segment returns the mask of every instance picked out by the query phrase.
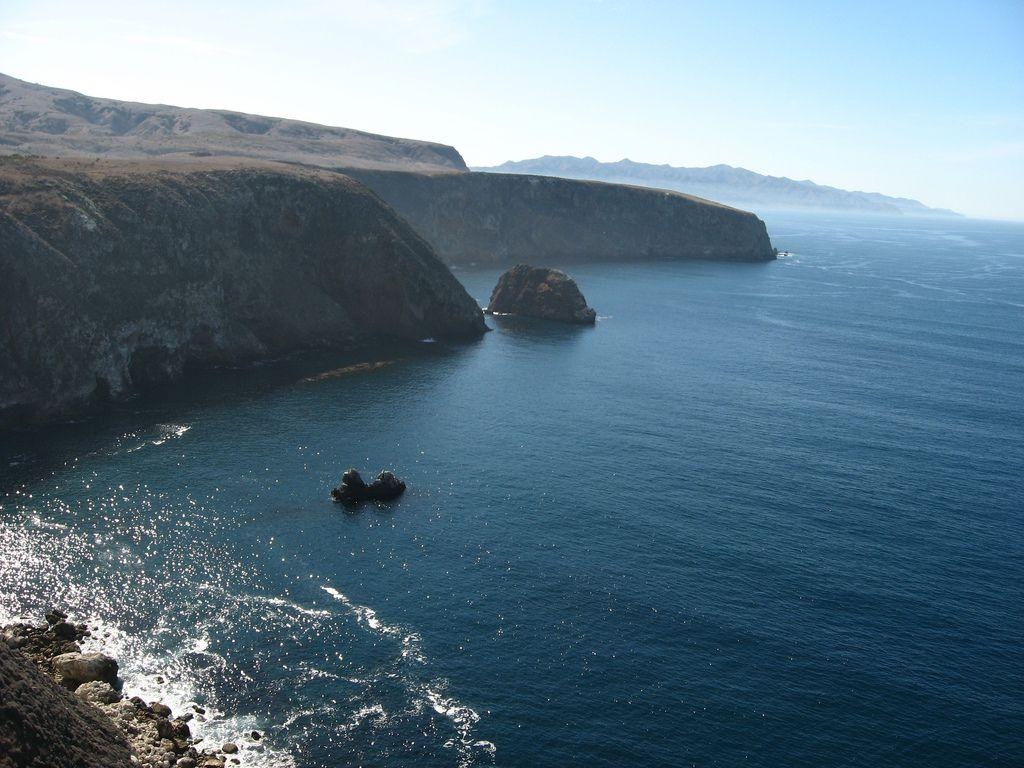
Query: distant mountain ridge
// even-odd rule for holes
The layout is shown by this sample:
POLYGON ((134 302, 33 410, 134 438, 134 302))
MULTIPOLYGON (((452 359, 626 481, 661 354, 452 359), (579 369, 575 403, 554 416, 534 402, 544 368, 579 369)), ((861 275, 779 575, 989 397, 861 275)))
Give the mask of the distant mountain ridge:
POLYGON ((29 83, 0 73, 0 154, 32 154, 69 157, 102 157, 122 159, 207 157, 246 157, 332 168, 351 167, 373 169, 399 168, 416 171, 463 172, 468 170, 461 155, 451 146, 425 141, 384 136, 346 128, 325 126, 301 121, 227 111, 136 103, 83 95, 78 92, 29 83))
POLYGON ((509 161, 494 167, 473 167, 474 171, 552 176, 572 179, 601 181, 667 189, 677 191, 739 207, 823 209, 928 216, 961 216, 953 211, 928 207, 916 200, 887 196, 877 193, 844 190, 811 182, 764 175, 727 165, 693 168, 641 163, 626 159, 616 162, 601 162, 592 157, 558 156, 545 156, 521 161, 509 161))

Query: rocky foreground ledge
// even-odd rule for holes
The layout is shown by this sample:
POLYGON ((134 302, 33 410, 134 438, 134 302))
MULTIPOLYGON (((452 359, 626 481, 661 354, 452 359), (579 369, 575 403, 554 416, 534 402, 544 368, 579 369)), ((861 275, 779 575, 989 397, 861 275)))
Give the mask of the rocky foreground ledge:
MULTIPOLYGON (((0 768, 52 768, 56 766, 82 768, 115 768, 131 766, 145 768, 227 768, 232 764, 239 764, 237 743, 227 743, 218 747, 202 746, 202 740, 193 738, 188 722, 204 714, 202 707, 176 716, 166 704, 121 695, 117 661, 101 653, 83 653, 79 643, 91 634, 87 625, 69 623, 65 614, 55 611, 46 615, 46 625, 12 624, 0 630, 0 768)), ((258 741, 262 735, 255 730, 243 738, 258 741)))

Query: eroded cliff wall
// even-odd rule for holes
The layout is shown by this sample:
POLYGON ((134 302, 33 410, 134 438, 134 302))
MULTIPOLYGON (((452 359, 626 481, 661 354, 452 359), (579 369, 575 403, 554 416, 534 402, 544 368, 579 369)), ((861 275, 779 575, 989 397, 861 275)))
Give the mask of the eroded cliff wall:
POLYGON ((47 419, 71 412, 94 399, 124 394, 141 385, 178 376, 187 364, 231 363, 311 348, 352 348, 383 339, 479 336, 485 329, 480 309, 429 247, 407 224, 358 183, 337 173, 271 165, 161 165, 0 158, 0 424, 47 419))
POLYGON ((681 258, 741 261, 765 261, 776 257, 763 222, 753 214, 676 192, 550 177, 485 173, 438 174, 353 170, 351 175, 367 184, 424 236, 447 263, 454 265, 488 264, 505 266, 520 262, 558 264, 585 261, 681 258))

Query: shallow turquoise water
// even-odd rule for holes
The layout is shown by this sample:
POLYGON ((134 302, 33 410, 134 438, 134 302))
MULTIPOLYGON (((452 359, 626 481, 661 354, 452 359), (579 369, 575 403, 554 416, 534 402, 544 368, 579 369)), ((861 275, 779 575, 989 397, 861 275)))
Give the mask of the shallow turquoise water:
MULTIPOLYGON (((181 707, 192 700, 224 713, 199 727, 211 741, 265 728, 264 747, 245 744, 245 762, 272 765, 735 766, 1007 765, 1024 763, 1024 519, 1024 226, 992 223, 779 216, 767 218, 774 244, 794 254, 771 264, 639 263, 570 267, 601 320, 593 330, 491 318, 495 332, 467 347, 428 343, 384 351, 389 364, 369 372, 307 380, 363 358, 305 357, 255 369, 200 375, 85 424, 0 436, 0 613, 10 616, 67 603, 105 626, 131 689, 181 707), (399 503, 346 516, 327 493, 349 464, 369 471, 390 466, 410 484, 399 503)), ((498 273, 466 270, 457 274, 483 304, 498 273)))

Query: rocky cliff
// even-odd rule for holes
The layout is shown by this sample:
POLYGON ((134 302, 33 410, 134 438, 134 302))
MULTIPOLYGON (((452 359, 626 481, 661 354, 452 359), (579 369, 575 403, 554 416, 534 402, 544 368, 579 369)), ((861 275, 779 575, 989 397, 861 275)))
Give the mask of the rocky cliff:
POLYGON ((129 768, 132 764, 130 748, 125 738, 97 708, 58 685, 19 652, 10 648, 4 639, 0 637, 0 768, 52 768, 56 766, 80 768, 129 768))
POLYGON ((483 173, 433 174, 355 170, 349 172, 376 192, 430 242, 445 262, 454 265, 484 264, 501 265, 539 261, 560 264, 585 261, 680 258, 743 261, 765 261, 776 257, 763 222, 753 214, 676 192, 546 177, 483 173))
POLYGON ((0 74, 0 154, 38 154, 48 156, 137 160, 190 161, 200 158, 245 158, 324 168, 359 177, 395 209, 433 246, 447 263, 511 265, 520 261, 556 263, 647 258, 695 258, 752 261, 771 259, 773 252, 762 222, 751 214, 688 195, 621 185, 510 174, 470 173, 458 152, 450 146, 260 115, 123 102, 30 83, 0 74))
POLYGON ((358 183, 339 174, 271 165, 194 164, 172 166, 0 158, 0 344, 0 424, 54 418, 95 400, 125 394, 141 385, 173 378, 190 364, 234 363, 309 348, 351 348, 383 339, 479 336, 485 329, 480 309, 427 245, 408 225, 358 183))

